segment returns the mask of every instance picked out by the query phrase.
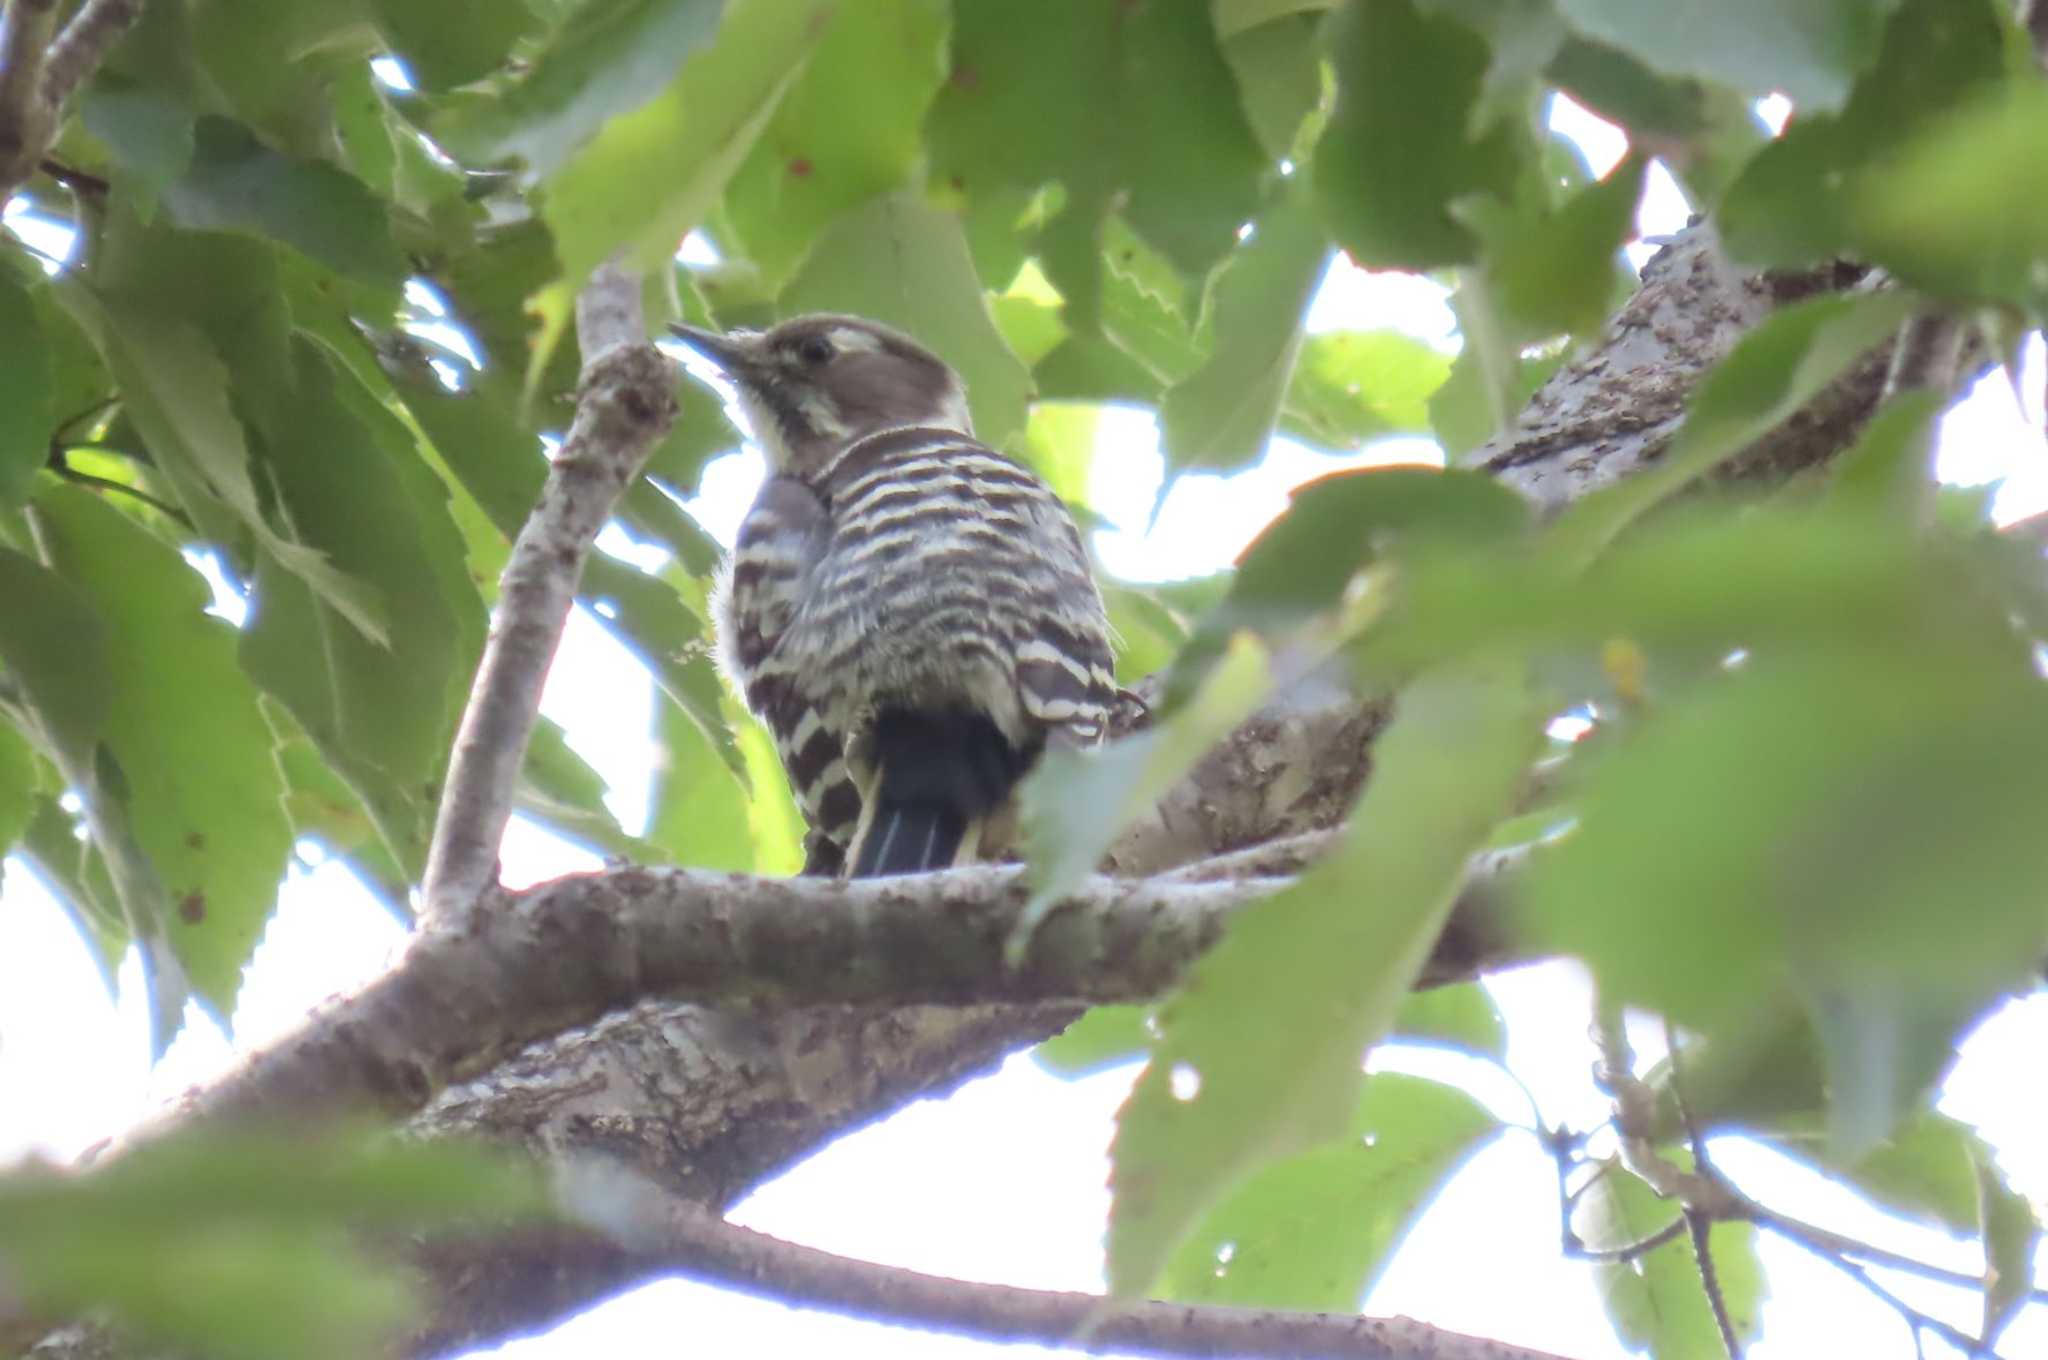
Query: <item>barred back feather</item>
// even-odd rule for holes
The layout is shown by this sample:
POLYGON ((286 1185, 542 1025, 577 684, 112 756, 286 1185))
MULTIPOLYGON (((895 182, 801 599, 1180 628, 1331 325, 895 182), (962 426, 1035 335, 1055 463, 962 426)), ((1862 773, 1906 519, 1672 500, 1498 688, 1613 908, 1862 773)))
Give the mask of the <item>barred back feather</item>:
POLYGON ((1032 471, 953 428, 910 425, 857 437, 812 477, 772 476, 743 523, 719 616, 727 663, 775 740, 813 836, 812 871, 899 872, 954 863, 985 849, 982 833, 1003 808, 1015 783, 1047 745, 1087 745, 1102 738, 1116 693, 1105 612, 1074 523, 1051 490, 1032 471))

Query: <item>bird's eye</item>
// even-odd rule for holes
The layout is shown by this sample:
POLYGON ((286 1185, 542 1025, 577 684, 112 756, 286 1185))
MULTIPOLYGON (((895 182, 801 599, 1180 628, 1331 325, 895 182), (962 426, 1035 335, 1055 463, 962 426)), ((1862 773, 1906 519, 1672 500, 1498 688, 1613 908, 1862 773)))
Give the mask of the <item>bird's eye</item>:
POLYGON ((796 349, 797 356, 809 365, 821 365, 827 362, 834 356, 835 350, 831 340, 823 335, 810 335, 800 340, 796 349))

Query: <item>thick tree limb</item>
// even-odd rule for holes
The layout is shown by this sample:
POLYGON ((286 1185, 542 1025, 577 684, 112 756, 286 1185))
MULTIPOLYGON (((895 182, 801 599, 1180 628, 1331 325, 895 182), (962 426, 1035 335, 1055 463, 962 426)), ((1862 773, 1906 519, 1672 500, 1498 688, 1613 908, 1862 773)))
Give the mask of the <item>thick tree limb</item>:
POLYGON ((422 895, 429 914, 441 914, 474 900, 497 879, 497 857, 545 682, 594 540, 677 413, 675 366, 646 340, 637 278, 610 264, 600 267, 576 299, 578 338, 584 360, 575 418, 552 465, 541 498, 512 547, 479 670, 457 733, 427 863, 422 895))
POLYGON ((303 1120, 350 1112, 410 1116, 454 1082, 484 1073, 528 1044, 652 998, 771 1010, 799 1005, 873 1006, 1056 1003, 1067 1007, 1156 996, 1218 936, 1228 911, 1279 886, 1278 880, 1163 885, 1095 877, 1044 917, 1017 968, 1005 967, 1004 948, 1031 894, 1021 866, 977 866, 905 880, 768 879, 692 870, 631 868, 558 880, 519 895, 490 895, 423 928, 390 970, 360 990, 317 1011, 298 1029, 135 1134, 214 1119, 303 1120))

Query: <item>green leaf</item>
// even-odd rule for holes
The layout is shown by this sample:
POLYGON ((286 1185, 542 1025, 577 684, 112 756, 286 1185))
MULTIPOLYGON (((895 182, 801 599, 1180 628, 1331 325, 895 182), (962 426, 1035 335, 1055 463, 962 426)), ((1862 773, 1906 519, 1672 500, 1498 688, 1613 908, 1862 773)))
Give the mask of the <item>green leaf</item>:
POLYGON ((1234 469, 1258 458, 1265 451, 1287 391, 1301 344, 1303 313, 1325 270, 1330 247, 1309 214, 1303 185, 1258 218, 1251 241, 1236 251, 1215 279, 1204 325, 1215 337, 1214 347, 1201 367, 1165 392, 1160 419, 1168 477, 1192 468, 1234 469))
POLYGON ((703 469, 715 456, 740 449, 744 439, 727 415, 723 403, 707 392, 696 390, 683 393, 680 414, 667 436, 650 454, 646 465, 647 475, 684 495, 696 494, 703 469))
MULTIPOLYGON (((334 567, 323 555, 273 525, 255 488, 242 424, 228 402, 229 372, 207 337, 185 321, 164 316, 153 309, 68 288, 59 295, 83 327, 92 332, 119 387, 125 414, 135 422, 157 463, 195 517, 207 512, 206 497, 217 496, 278 565, 294 575, 370 640, 386 640, 385 599, 334 567)), ((281 354, 260 367, 236 367, 243 379, 289 374, 281 354)), ((264 400, 280 401, 280 392, 265 392, 264 400)), ((279 390, 290 391, 288 376, 279 390)))
POLYGON ((1516 180, 1531 154, 1526 135, 1504 120, 1481 132, 1472 119, 1489 61, 1489 48, 1479 36, 1449 16, 1420 14, 1411 0, 1377 0, 1349 5, 1334 16, 1326 32, 1338 80, 1335 108, 1316 152, 1314 179, 1317 200, 1334 236, 1358 264, 1371 268, 1431 269, 1473 259, 1477 241, 1450 213, 1453 203, 1479 193, 1511 200, 1516 180))
POLYGON ((1641 6, 1626 0, 1558 0, 1559 11, 1584 35, 1633 53, 1651 68, 1671 74, 1695 76, 1738 88, 1756 97, 1781 90, 1801 106, 1829 110, 1842 106, 1856 77, 1876 59, 1885 21, 1901 0, 1806 0, 1792 5, 1779 0, 1727 0, 1711 8, 1641 6))
MULTIPOLYGON (((1156 1007, 1150 1004, 1096 1006, 1060 1034, 1041 1043, 1032 1053, 1039 1065, 1056 1076, 1075 1078, 1144 1057, 1158 1036, 1156 1007)), ((1478 983, 1466 983, 1413 993, 1401 1004, 1392 1027, 1392 1036, 1425 1044, 1439 1044, 1505 1058, 1506 1026, 1487 993, 1478 983)))
POLYGON ((1330 450, 1351 451, 1389 434, 1426 434, 1430 432, 1429 401, 1450 375, 1452 360, 1427 344, 1398 331, 1330 331, 1306 337, 1280 412, 1281 431, 1330 450))
POLYGON ((965 381, 977 433, 992 446, 1002 447, 1023 429, 1031 378, 995 328, 969 255, 959 219, 909 193, 879 196, 837 220, 816 243, 807 261, 778 301, 782 314, 832 310, 871 317, 904 330, 946 360, 965 381))
POLYGON ((39 794, 19 848, 54 887, 59 903, 88 948, 110 1002, 119 1000, 118 975, 133 941, 100 855, 83 833, 80 820, 64 810, 52 793, 39 794))
POLYGON ((1059 898, 1095 870, 1120 830, 1148 809, 1218 741, 1262 703, 1272 685, 1266 649, 1248 636, 1234 639, 1200 690, 1173 718, 1102 748, 1048 752, 1025 782, 1021 795, 1023 822, 1034 879, 1033 905, 1026 916, 1059 898))
POLYGON ((1087 507, 1089 482, 1095 462, 1102 406, 1098 404, 1042 400, 1032 403, 1020 453, 1026 463, 1034 469, 1070 508, 1087 507))
POLYGON ((1161 1282, 1161 1297, 1184 1302, 1340 1312, 1355 1311, 1415 1219, 1457 1168, 1500 1128, 1486 1108, 1457 1088, 1414 1076, 1383 1073, 1370 1076, 1342 1138, 1268 1165, 1225 1198, 1174 1253, 1161 1282))
POLYGON ((1984 1313, 1978 1336, 1986 1348, 1995 1345, 2001 1331, 2025 1304, 2033 1284, 2033 1260, 2043 1232, 2039 1216, 2029 1200, 2008 1186, 1986 1149, 1975 1163, 1980 1204, 1980 1230, 1986 1257, 1984 1313))
POLYGON ((438 0, 369 0, 375 23, 391 52, 403 62, 416 85, 433 91, 475 81, 500 67, 516 43, 533 32, 539 21, 527 4, 519 3, 477 5, 438 0))
POLYGON ((255 691, 234 661, 235 630, 205 614, 211 595, 203 579, 154 536, 82 490, 54 486, 36 498, 57 571, 87 597, 105 621, 106 669, 113 685, 101 743, 118 767, 118 782, 101 777, 98 796, 123 798, 134 836, 151 862, 175 912, 162 926, 199 995, 223 1018, 231 1015, 241 973, 274 903, 292 842, 282 807, 284 790, 271 754, 271 735, 258 710, 255 691))
MULTIPOLYGON (((6 723, 0 721, 0 862, 10 853, 27 829, 35 810, 40 783, 35 753, 24 736, 6 723)), ((0 863, 0 879, 4 879, 4 863, 0 863)))
POLYGON ((0 268, 0 507, 17 506, 26 499, 31 481, 47 459, 57 415, 51 404, 53 381, 50 349, 41 332, 29 290, 8 271, 0 268))
MULTIPOLYGON (((1666 1360, 1725 1360, 1725 1346, 1701 1285, 1700 1272, 1689 1237, 1685 1234, 1632 1261, 1594 1262, 1610 1322, 1623 1346, 1666 1360)), ((1613 1161, 1604 1164, 1579 1200, 1572 1224, 1589 1248, 1609 1251, 1643 1241, 1667 1226, 1678 1214, 1677 1206, 1662 1200, 1645 1184, 1613 1161)), ((1717 1223, 1710 1229, 1709 1242, 1722 1298, 1740 1339, 1756 1335, 1760 1307, 1765 1295, 1764 1280, 1756 1249, 1757 1228, 1749 1223, 1717 1223)))
POLYGON ((725 212, 745 256, 761 271, 766 289, 779 292, 813 242, 836 218, 872 196, 909 184, 922 152, 921 123, 945 73, 945 41, 952 17, 946 0, 870 0, 834 10, 806 67, 782 101, 725 193, 725 212))
MULTIPOLYGON (((549 177, 611 120, 646 104, 671 85, 680 66, 716 34, 724 0, 620 0, 616 3, 582 3, 567 21, 549 35, 524 78, 493 100, 452 100, 429 119, 435 137, 464 159, 481 162, 518 157, 535 176, 549 177)), ((376 0, 380 7, 396 11, 415 7, 406 0, 376 0)))
POLYGON ((0 660, 41 730, 41 735, 68 764, 90 770, 94 747, 111 709, 115 687, 105 620, 89 592, 22 554, 0 546, 0 594, 9 604, 0 614, 0 660))
POLYGON ((1564 333, 1596 332, 1612 308, 1616 262, 1622 245, 1633 236, 1636 210, 1648 161, 1630 154, 1601 181, 1574 192, 1556 211, 1505 214, 1487 230, 1486 265, 1490 296, 1511 325, 1511 336, 1523 341, 1564 333))
POLYGON ((1426 1043, 1440 1043, 1505 1060, 1508 1039, 1504 1021, 1485 988, 1475 981, 1413 993, 1402 1002, 1393 1022, 1392 1034, 1403 1039, 1426 1043))
POLYGON ((421 871, 442 767, 463 693, 482 643, 482 610, 441 483, 419 460, 410 434, 320 348, 301 337, 293 346, 290 403, 262 447, 265 469, 300 540, 405 607, 391 611, 389 642, 381 645, 364 636, 266 556, 259 562, 251 614, 242 638, 242 662, 264 688, 283 702, 335 769, 363 799, 393 855, 413 878, 421 871))
POLYGON ((581 841, 605 855, 646 864, 658 859, 647 842, 624 831, 606 804, 609 785, 567 741, 561 726, 543 716, 537 721, 520 773, 515 805, 522 812, 541 821, 563 835, 581 841))
POLYGON ((1715 203, 1769 136, 1748 100, 1733 90, 1653 70, 1622 50, 1570 36, 1557 49, 1544 72, 1550 82, 1595 113, 1627 129, 1632 147, 1656 148, 1658 157, 1678 176, 1695 203, 1715 203))
POLYGON ((1894 333, 1915 305, 1913 298, 1895 292, 1819 297, 1781 308, 1744 337, 1700 384, 1685 421, 1654 468, 1581 500, 1558 518, 1556 533, 1588 556, 1599 551, 1640 514, 1783 423, 1849 367, 1894 333))
POLYGON ((1145 1055, 1154 1037, 1152 1018, 1155 1008, 1149 1004, 1094 1006, 1058 1035, 1044 1041, 1031 1051, 1039 1067, 1061 1078, 1074 1079, 1133 1061, 1145 1055))
POLYGON ((745 873, 757 869, 749 790, 694 722, 671 701, 660 703, 656 717, 656 768, 646 840, 660 849, 670 863, 745 873))
POLYGON ((1830 495, 1837 503, 1897 515, 1912 515, 1928 507, 1933 487, 1933 438, 1935 423, 1946 403, 1946 393, 1910 388, 1895 395, 1871 417, 1853 446, 1834 461, 1830 495))
POLYGON ((1091 333, 1100 319, 1102 222, 1115 204, 1132 227, 1187 275, 1201 274, 1231 250, 1238 229, 1258 207, 1258 182, 1268 163, 1237 101, 1235 81, 1220 49, 1206 4, 1104 5, 1092 0, 1013 0, 961 7, 956 16, 950 79, 933 106, 927 129, 936 183, 953 185, 971 199, 1059 182, 1067 204, 1040 243, 1040 261, 1067 300, 1069 323, 1091 333))
POLYGON ((1374 773, 1341 848, 1280 894, 1245 908, 1160 1012, 1163 1036, 1121 1115, 1113 1150, 1109 1270, 1111 1295, 1132 1298, 1150 1287, 1190 1229, 1245 1177, 1270 1161, 1342 1134, 1359 1096, 1363 1055, 1387 1030, 1449 911, 1467 857, 1505 811, 1541 738, 1541 726, 1519 680, 1475 669, 1433 673, 1402 691, 1393 722, 1376 744, 1374 773))
POLYGON ((410 1312, 411 1293, 394 1271, 354 1246, 350 1234, 367 1227, 410 1236, 444 1224, 469 1229, 539 1218, 547 1196, 531 1173, 447 1144, 384 1143, 368 1149, 359 1138, 263 1138, 214 1132, 149 1146, 85 1177, 32 1169, 0 1177, 0 1241, 17 1295, 36 1313, 63 1316, 104 1309, 153 1345, 233 1358, 284 1357, 340 1360, 387 1347, 410 1312))
POLYGON ((207 117, 197 122, 192 162, 184 175, 162 192, 164 210, 183 227, 204 230, 234 230, 285 243, 342 274, 389 291, 395 309, 397 288, 407 273, 406 263, 392 242, 387 209, 361 181, 325 162, 296 161, 264 146, 245 128, 227 119, 207 117))
POLYGON ((1218 33, 1223 39, 1222 52, 1234 75, 1244 112, 1268 158, 1276 161, 1294 156, 1302 139, 1304 122, 1322 103, 1323 83, 1316 17, 1309 15, 1289 15, 1239 32, 1227 32, 1219 16, 1218 33))
POLYGON ((1960 301, 1988 301, 2020 306, 2039 316, 2048 306, 2048 92, 2037 79, 2027 79, 1975 100, 1955 114, 1931 122, 1926 131, 1864 176, 1853 202, 1853 235, 1867 257, 1895 272, 1903 281, 1960 301))
POLYGON ((1454 552, 1499 543, 1518 534, 1531 523, 1527 503, 1493 479, 1478 473, 1409 467, 1364 468, 1330 474, 1292 489, 1288 509, 1264 529, 1244 551, 1226 597, 1202 623, 1201 634, 1208 637, 1248 628, 1267 638, 1280 638, 1336 609, 1361 571, 1390 558, 1425 550, 1454 552))
POLYGON ((1723 242, 1733 258, 1754 267, 1805 268, 1859 248, 1856 218, 1865 172, 2002 76, 2006 63, 2001 22, 1991 5, 1975 0, 1905 0, 1884 32, 1882 51, 1838 115, 1805 111, 1758 153, 1729 190, 1717 216, 1723 242))
POLYGON ((2048 790, 2048 736, 2038 722, 2038 684, 1994 608, 1961 603, 1920 563, 1913 592, 1843 626, 1864 631, 1765 645, 1737 671, 1677 708, 1648 715, 1630 743, 1609 753, 1583 792, 1579 825, 1529 884, 1530 925, 1542 940, 1584 957, 1614 1000, 1652 1007, 1707 1035, 1741 1035, 1756 1022, 1756 999, 1791 989, 1813 1014, 1827 1060, 1831 1138, 1845 1157, 1881 1138, 1935 1077, 1957 1032, 1990 997, 2019 982, 2048 941, 2038 904, 2048 883, 2048 848, 2028 829, 2024 807, 2048 790))
POLYGON ((1561 347, 1532 356, 1515 352, 1504 367, 1498 365, 1500 347, 1482 347, 1469 333, 1469 319, 1474 315, 1477 299, 1466 290, 1477 287, 1477 281, 1468 280, 1467 288, 1453 295, 1452 306, 1468 333, 1465 344, 1450 366, 1445 379, 1428 400, 1430 426, 1450 465, 1458 465, 1512 420, 1537 390, 1563 363, 1569 352, 1561 347))
POLYGON ((188 174, 195 149, 195 117, 190 108, 171 91, 153 84, 136 81, 111 70, 102 70, 80 95, 77 107, 83 126, 106 147, 116 165, 150 198, 155 199, 188 174))
POLYGON ((270 0, 262 4, 215 3, 189 6, 190 58, 198 68, 194 75, 195 110, 231 113, 282 152, 309 160, 326 154, 332 123, 328 76, 335 68, 367 62, 376 52, 376 38, 354 0, 270 0))
POLYGON ((729 0, 715 41, 695 47, 671 82, 644 105, 614 117, 553 176, 543 214, 553 232, 567 290, 577 289, 595 266, 624 246, 632 263, 647 269, 668 259, 685 233, 704 219, 751 148, 820 36, 832 7, 819 0, 729 0))
POLYGON ((806 827, 787 782, 787 778, 771 737, 759 723, 747 717, 728 699, 727 709, 752 796, 747 806, 748 822, 754 845, 755 873, 772 876, 796 873, 804 865, 806 827))

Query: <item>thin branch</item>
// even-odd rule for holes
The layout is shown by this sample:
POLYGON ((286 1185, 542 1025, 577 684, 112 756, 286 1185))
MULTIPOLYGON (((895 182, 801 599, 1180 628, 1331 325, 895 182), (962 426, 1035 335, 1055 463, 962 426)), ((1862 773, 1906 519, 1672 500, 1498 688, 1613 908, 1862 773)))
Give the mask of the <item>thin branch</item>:
POLYGON ((108 193, 111 187, 110 182, 104 178, 70 166, 47 156, 38 161, 38 170, 61 185, 78 193, 99 196, 108 193))
POLYGON ((140 17, 146 0, 87 0, 50 45, 44 64, 42 96, 51 109, 58 109, 98 66, 113 46, 140 17))
MULTIPOLYGON (((1847 1258, 1816 1243, 1794 1236, 1790 1239, 1857 1281, 1878 1299, 1895 1310, 1915 1333, 1917 1348, 1921 1331, 1929 1331, 1941 1336, 1966 1356, 1997 1358, 1998 1352, 1962 1330, 1911 1305, 1875 1278, 1863 1263, 1847 1258)), ((1980 1285, 1982 1281, 1970 1281, 1974 1285, 1980 1285)))
POLYGON ((1689 1229, 1688 1217, 1681 1215, 1662 1228, 1642 1239, 1613 1248, 1594 1248, 1586 1245, 1573 1233, 1566 1245, 1566 1254, 1574 1258, 1606 1263, 1624 1263, 1648 1254, 1675 1240, 1689 1229))
POLYGON ((1118 1307, 1097 1296, 965 1282, 843 1257, 729 1224, 687 1201, 650 1192, 633 1197, 624 1232, 647 1264, 787 1302, 830 1308, 860 1317, 932 1328, 982 1339, 1167 1356, 1343 1357, 1355 1360, 1559 1360, 1554 1356, 1486 1339, 1441 1330, 1412 1320, 1148 1302, 1118 1307))
POLYGON ((1711 1245, 1711 1231, 1714 1220, 1706 1213, 1688 1208, 1683 1213, 1681 1221, 1689 1233, 1695 1256, 1696 1267, 1728 1360, 1742 1360, 1743 1347, 1728 1308, 1720 1283, 1711 1245))
POLYGON ((135 486, 110 478, 84 472, 60 462, 50 467, 50 471, 61 478, 74 484, 102 491, 128 496, 144 504, 184 526, 189 531, 195 527, 185 511, 135 486))
MULTIPOLYGON (((1849 1258, 1919 1276, 1924 1279, 1974 1291, 1983 1290, 1983 1276, 1950 1269, 1790 1217, 1749 1200, 1745 1201, 1742 1216, 1821 1255, 1849 1258)), ((2048 1287, 2035 1286, 2025 1295, 2031 1302, 2048 1303, 2048 1287)))
POLYGON ((428 915, 448 913, 476 899, 497 879, 497 856, 546 678, 573 603, 590 548, 614 506, 677 414, 675 366, 646 340, 637 277, 608 264, 598 269, 576 300, 578 336, 584 358, 576 415, 549 473, 540 501, 517 537, 501 579, 499 599, 479 669, 456 737, 427 862, 423 895, 428 915))

